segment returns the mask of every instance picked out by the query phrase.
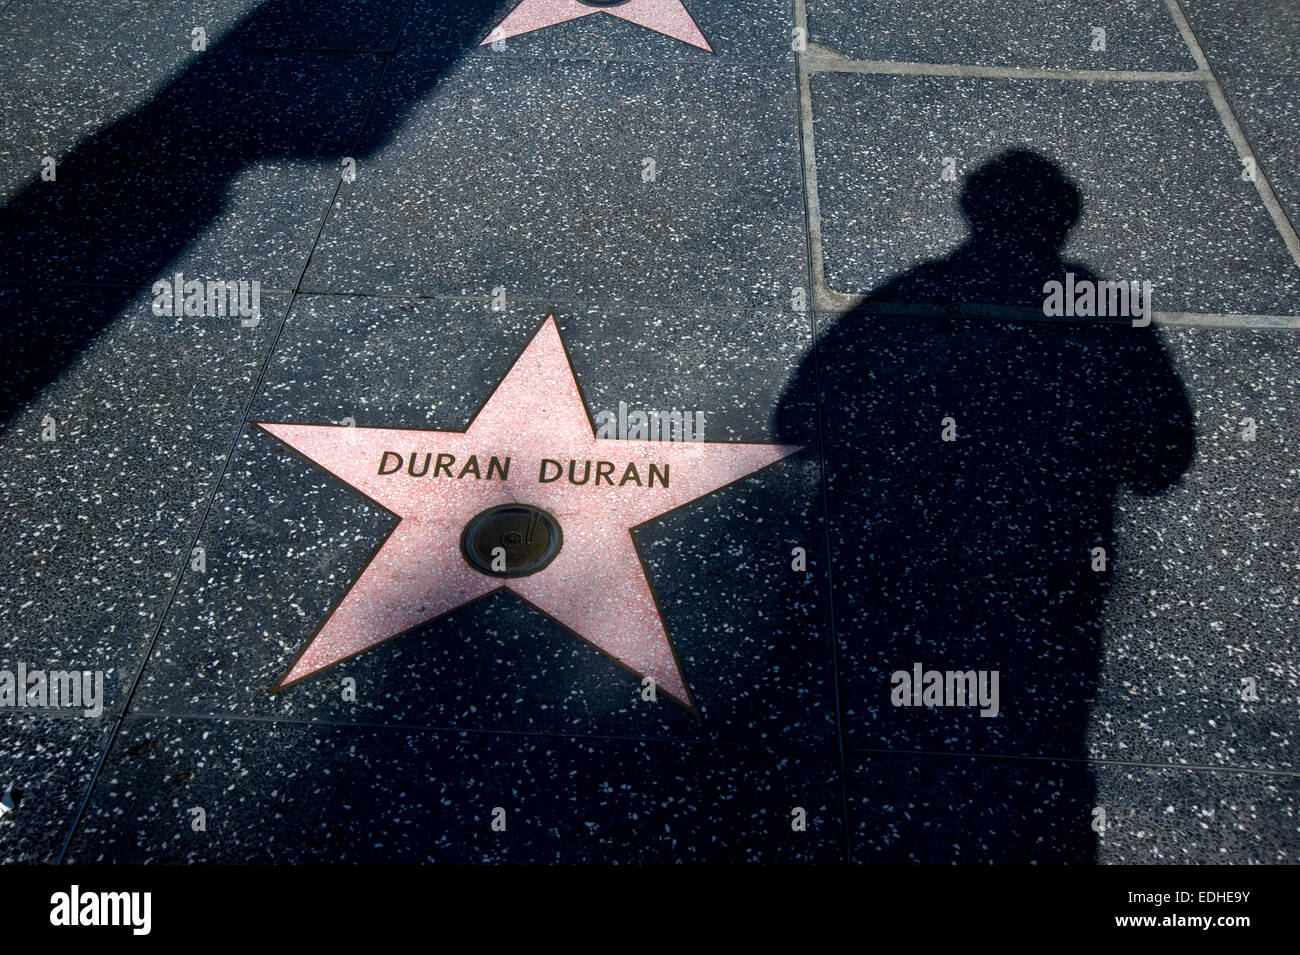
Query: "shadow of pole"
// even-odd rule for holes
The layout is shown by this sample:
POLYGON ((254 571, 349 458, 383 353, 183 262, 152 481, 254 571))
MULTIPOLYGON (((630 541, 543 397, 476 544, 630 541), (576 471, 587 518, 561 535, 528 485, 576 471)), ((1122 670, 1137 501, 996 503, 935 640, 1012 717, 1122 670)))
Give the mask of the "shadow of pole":
MULTIPOLYGON (((384 146, 400 125, 407 110, 419 102, 453 63, 485 34, 500 6, 493 0, 444 0, 416 5, 429 22, 406 25, 406 35, 420 30, 416 53, 409 62, 415 82, 389 83, 376 98, 365 129, 358 131, 367 104, 346 102, 347 91, 335 76, 348 53, 260 48, 264 36, 282 34, 302 11, 294 0, 269 0, 252 12, 134 112, 88 136, 59 161, 57 182, 43 182, 38 173, 0 211, 0 281, 98 285, 103 305, 93 313, 64 317, 49 309, 42 315, 9 315, 0 326, 0 425, 49 384, 129 303, 159 279, 170 279, 171 267, 226 210, 230 185, 251 163, 313 161, 341 164, 345 154, 361 160, 384 146)), ((261 278, 254 276, 207 276, 224 280, 261 278)), ((362 93, 375 94, 373 82, 362 93)))

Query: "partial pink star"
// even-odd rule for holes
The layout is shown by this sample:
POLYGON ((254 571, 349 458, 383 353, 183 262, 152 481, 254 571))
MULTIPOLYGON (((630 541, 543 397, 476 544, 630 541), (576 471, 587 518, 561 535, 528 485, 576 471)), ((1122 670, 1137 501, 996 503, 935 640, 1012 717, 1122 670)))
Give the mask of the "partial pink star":
POLYGON ((681 0, 630 0, 615 6, 592 6, 577 0, 522 0, 480 45, 510 38, 597 13, 606 13, 648 28, 710 52, 712 48, 681 0))
POLYGON ((396 516, 397 523, 277 685, 281 689, 501 588, 512 592, 637 675, 654 679, 656 687, 692 711, 696 708, 670 640, 631 529, 741 479, 801 449, 795 446, 730 442, 627 440, 597 437, 553 315, 548 316, 464 432, 261 422, 255 424, 396 516), (559 521, 563 546, 548 565, 527 576, 501 578, 476 569, 461 551, 461 535, 469 520, 489 508, 510 503, 539 507, 559 521), (542 482, 543 458, 561 463, 560 479, 542 482), (569 480, 569 460, 577 478, 591 460, 593 478, 582 484, 569 480), (612 462, 614 479, 598 483, 601 461, 612 462), (650 479, 652 464, 661 480, 650 479))

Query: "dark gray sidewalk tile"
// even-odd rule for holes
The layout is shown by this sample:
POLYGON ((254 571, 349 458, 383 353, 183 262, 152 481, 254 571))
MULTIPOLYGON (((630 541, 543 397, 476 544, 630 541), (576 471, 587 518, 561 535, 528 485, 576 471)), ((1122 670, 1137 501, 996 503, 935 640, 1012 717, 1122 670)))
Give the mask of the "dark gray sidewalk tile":
POLYGON ((850 757, 849 814, 853 861, 868 864, 1274 864, 1294 862, 1300 849, 1300 821, 1297 817, 1300 783, 1294 777, 1100 764, 895 753, 857 753, 850 757))
POLYGON ((848 757, 848 811, 852 861, 869 865, 1036 864, 1088 864, 1095 860, 1095 834, 1089 828, 1096 795, 1091 770, 1086 764, 897 753, 850 753, 848 757))
MULTIPOLYGON (((129 0, 122 2, 20 0, 8 7, 0 31, 0 79, 8 95, 0 105, 0 197, 8 201, 40 174, 43 157, 70 158, 79 143, 176 98, 197 76, 212 84, 175 117, 170 117, 142 135, 136 148, 140 165, 148 165, 160 150, 189 153, 197 167, 206 156, 245 150, 269 137, 265 129, 255 137, 238 129, 245 116, 255 118, 258 106, 240 102, 239 85, 257 88, 259 71, 272 73, 267 89, 296 90, 295 101, 309 85, 331 87, 365 106, 367 91, 310 74, 309 60, 289 69, 254 53, 268 49, 394 49, 401 17, 410 0, 321 4, 303 0, 193 0, 165 5, 129 0), (206 49, 196 51, 195 29, 203 29, 206 49)), ((340 103, 327 111, 349 113, 348 105, 340 103)), ((85 150, 80 154, 104 162, 105 156, 85 150)), ((263 89, 256 97, 274 101, 263 89)), ((323 145, 329 142, 328 130, 322 129, 323 145)))
MULTIPOLYGON (((169 0, 164 4, 142 0, 61 0, 57 4, 38 0, 16 0, 6 11, 2 31, 22 39, 25 49, 57 49, 71 61, 115 56, 132 57, 140 67, 154 59, 151 69, 172 66, 192 54, 193 29, 202 28, 209 49, 222 42, 257 48, 390 51, 396 48, 399 30, 412 0, 339 0, 327 4, 304 0, 169 0)), ((446 18, 448 11, 469 5, 455 0, 430 0, 429 16, 446 18)))
MULTIPOLYGON (((0 864, 52 864, 58 860, 90 783, 97 761, 107 743, 111 722, 107 719, 85 719, 73 716, 40 716, 0 710, 0 797, 8 791, 15 808, 0 818, 0 864)), ((9 666, 0 659, 0 670, 9 666)))
POLYGON ((123 728, 69 852, 74 863, 520 863, 837 862, 842 838, 838 758, 746 747, 641 743, 522 735, 426 733, 416 731, 276 723, 131 718, 123 728), (807 831, 792 828, 795 808, 806 810, 807 831), (201 809, 204 830, 194 829, 201 809))
POLYGON ((1300 5, 1293 0, 1272 0, 1262 3, 1251 0, 1180 0, 1180 4, 1212 70, 1222 79, 1227 74, 1260 77, 1276 74, 1300 75, 1300 5))
POLYGON ((487 297, 499 286, 513 299, 768 307, 788 307, 794 287, 803 285, 806 263, 793 77, 787 67, 714 67, 474 58, 448 72, 431 95, 429 74, 412 70, 391 74, 375 107, 378 117, 393 115, 393 101, 421 104, 399 131, 381 121, 368 128, 364 148, 373 157, 343 189, 310 264, 304 290, 340 292, 402 292, 487 297), (393 142, 381 150, 373 138, 393 142))
POLYGON ((182 566, 285 304, 284 298, 263 295, 261 324, 245 329, 239 317, 154 317, 149 292, 30 287, 0 289, 0 304, 8 318, 4 366, 6 421, 0 431, 0 512, 5 513, 0 551, 0 655, 29 667, 104 670, 109 706, 120 706, 182 566))
POLYGON ((3 159, 16 181, 0 211, 0 278, 148 284, 173 271, 212 270, 202 278, 257 279, 267 288, 292 288, 302 270, 340 176, 340 162, 352 147, 382 65, 380 56, 326 53, 270 53, 215 45, 146 98, 133 100, 128 113, 83 107, 95 100, 95 88, 116 83, 113 63, 97 66, 94 80, 72 99, 82 133, 74 145, 60 137, 54 154, 44 130, 56 126, 61 107, 46 106, 33 123, 11 106, 4 124, 20 136, 3 159), (55 181, 41 179, 43 156, 57 160, 55 181))
POLYGON ((1140 768, 1102 765, 1094 768, 1099 807, 1105 810, 1105 830, 1097 836, 1097 862, 1128 865, 1295 864, 1300 858, 1300 780, 1296 776, 1140 768))
MULTIPOLYGON (((138 38, 142 23, 158 19, 158 4, 144 0, 67 0, 55 4, 41 0, 14 0, 5 7, 0 35, 13 38, 19 44, 15 49, 27 55, 54 51, 66 57, 69 73, 75 63, 87 64, 107 50, 129 38, 138 38)), ((227 5, 227 18, 224 25, 237 21, 249 7, 256 6, 258 0, 235 0, 227 5)), ((199 2, 168 5, 186 13, 201 6, 199 2)))
POLYGON ((1225 92, 1234 114, 1241 125, 1261 167, 1293 225, 1300 222, 1300 76, 1231 76, 1222 77, 1225 92))
POLYGON ((1197 67, 1162 0, 1139 0, 1124 4, 1098 0, 966 0, 958 5, 939 0, 882 0, 867 5, 849 0, 808 0, 809 39, 820 47, 854 59, 994 66, 1097 70, 1193 71, 1197 67))
POLYGON ((1300 314, 1300 275, 1256 190, 1242 175, 1242 166, 1204 87, 1189 83, 1017 81, 940 77, 815 74, 812 78, 818 180, 827 283, 839 293, 1043 307, 1042 261, 1059 254, 1053 280, 1067 270, 1111 280, 1152 282, 1154 310, 1262 314, 1300 314), (905 289, 887 284, 918 263, 951 255, 980 267, 963 286, 928 288, 920 272, 905 289), (971 215, 980 234, 964 247, 971 215), (945 157, 951 158, 953 175, 945 180, 945 157))
POLYGON ((0 36, 10 28, 11 24, 7 17, 7 13, 14 6, 14 0, 0 0, 0 36))
MULTIPOLYGON (((390 52, 397 49, 401 29, 412 6, 412 0, 337 0, 325 4, 310 0, 264 0, 225 35, 231 41, 250 48, 336 50, 390 52)), ((466 7, 474 7, 476 0, 431 0, 430 19, 441 21, 466 7)), ((411 20, 410 30, 428 30, 427 21, 411 20)), ((217 10, 222 10, 228 0, 224 0, 217 10)))
POLYGON ((1106 758, 1295 770, 1293 705, 1300 696, 1300 662, 1295 655, 1300 603, 1300 500, 1295 462, 1300 442, 1300 338, 1292 333, 1202 328, 1165 328, 1161 333, 1195 414, 1196 456, 1177 485, 1158 497, 1119 496, 1114 519, 1118 545, 1106 615, 1104 678, 1092 710, 1091 753, 1106 758))
MULTIPOLYGON (((825 743, 835 734, 828 608, 815 454, 808 450, 654 522, 635 533, 700 716, 694 716, 663 695, 653 705, 640 700, 640 680, 508 593, 489 596, 273 696, 272 688, 384 536, 392 519, 345 486, 258 431, 245 432, 203 535, 210 549, 207 575, 187 574, 137 698, 143 711, 274 715, 390 724, 825 743), (347 676, 357 681, 357 701, 343 701, 340 682, 347 676), (807 571, 792 571, 796 546, 808 553, 807 571)), ((291 315, 253 412, 253 419, 464 430, 545 315, 527 304, 494 314, 486 303, 301 295, 291 315)), ((557 311, 559 325, 591 414, 641 408, 703 412, 705 440, 811 444, 815 436, 812 390, 788 396, 785 383, 810 343, 806 319, 786 313, 587 308, 557 311), (782 399, 792 423, 778 436, 771 417, 782 399)))
MULTIPOLYGON (((39 179, 43 157, 63 155, 94 130, 126 114, 147 95, 140 89, 134 97, 124 90, 121 75, 112 86, 94 82, 90 77, 99 75, 105 34, 111 36, 132 9, 130 3, 96 3, 57 5, 29 2, 10 4, 0 31, 0 81, 8 94, 0 104, 0 198, 7 201, 32 179, 39 179)), ((158 66, 149 81, 165 78, 170 72, 171 64, 158 66)))
POLYGON ((260 0, 171 3, 163 16, 158 5, 140 0, 70 0, 54 4, 38 0, 17 0, 6 10, 5 27, 0 29, 0 69, 7 95, 0 109, 0 193, 9 198, 32 176, 38 175, 43 156, 63 157, 85 138, 145 107, 155 93, 208 55, 194 50, 190 30, 201 23, 213 48, 260 0))
MULTIPOLYGON (((1300 689, 1294 658, 1298 509, 1295 496, 1296 336, 1243 330, 1019 325, 874 317, 857 313, 829 327, 819 342, 842 700, 847 738, 860 747, 1123 759, 1283 769, 1294 767, 1286 705, 1300 689), (962 705, 956 681, 944 706, 916 705, 914 667, 943 674, 986 672, 988 705, 962 705), (1243 677, 1254 677, 1259 701, 1242 701, 1243 677), (1253 443, 1240 438, 1248 417, 1259 426, 1253 443)), ((807 363, 795 382, 816 373, 807 363)))

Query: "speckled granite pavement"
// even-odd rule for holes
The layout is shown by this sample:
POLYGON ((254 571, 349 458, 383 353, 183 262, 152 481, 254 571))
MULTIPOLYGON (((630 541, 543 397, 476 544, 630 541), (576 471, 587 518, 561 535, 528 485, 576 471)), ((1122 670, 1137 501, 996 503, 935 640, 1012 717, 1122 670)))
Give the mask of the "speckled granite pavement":
MULTIPOLYGON (((1300 859, 1300 195, 1300 3, 1238 0, 971 0, 627 0, 640 23, 601 11, 490 43, 517 0, 68 0, 0 0, 0 508, 0 862, 1292 863, 1300 859), (637 528, 636 551, 696 708, 683 705, 505 586, 273 693, 394 528, 393 514, 252 423, 464 431, 550 313, 590 415, 698 411, 706 441, 802 446, 802 451, 637 528), (1046 317, 1045 283, 1148 282, 1150 315, 1046 317), (79 706, 18 706, 18 670, 92 674, 79 706), (257 287, 255 309, 161 306, 159 289, 195 280, 257 287), (685 14, 713 50, 683 42, 685 14)), ((545 414, 518 430, 547 436, 545 414)))

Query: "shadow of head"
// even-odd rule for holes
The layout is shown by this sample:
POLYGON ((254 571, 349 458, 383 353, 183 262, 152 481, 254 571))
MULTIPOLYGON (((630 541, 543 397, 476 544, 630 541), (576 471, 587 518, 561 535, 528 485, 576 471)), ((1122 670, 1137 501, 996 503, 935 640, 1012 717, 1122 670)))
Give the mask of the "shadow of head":
POLYGON ((1054 162, 1032 151, 1015 149, 1003 153, 985 163, 967 178, 960 200, 960 208, 968 224, 973 241, 1001 246, 1033 246, 1043 251, 1059 252, 1083 211, 1080 191, 1054 162))
POLYGON ((1079 222, 1084 205, 1081 191, 1055 162, 1028 149, 1012 149, 989 159, 966 177, 957 203, 969 229, 965 241, 943 258, 926 261, 876 286, 865 297, 872 304, 1006 306, 1041 309, 1045 283, 1061 279, 1068 270, 1081 279, 1095 279, 1087 264, 1063 262, 1061 252, 1072 229, 1079 222))

